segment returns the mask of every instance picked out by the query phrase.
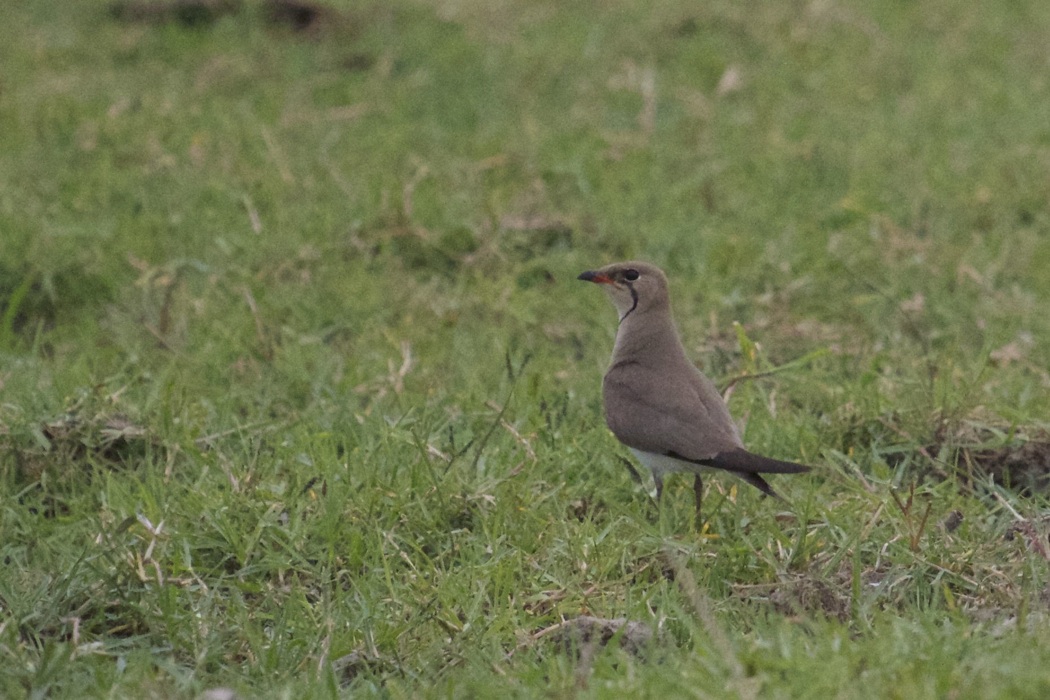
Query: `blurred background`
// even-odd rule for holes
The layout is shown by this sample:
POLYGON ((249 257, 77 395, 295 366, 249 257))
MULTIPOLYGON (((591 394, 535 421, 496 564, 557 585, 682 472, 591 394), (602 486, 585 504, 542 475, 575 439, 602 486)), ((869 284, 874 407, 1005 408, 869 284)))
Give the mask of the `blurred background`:
MULTIPOLYGON (((650 554, 664 545, 600 418, 600 380, 615 337, 615 314, 600 293, 574 280, 580 271, 625 258, 644 258, 667 270, 682 338, 698 365, 723 386, 742 374, 729 402, 755 452, 823 465, 823 471, 788 488, 789 499, 836 534, 782 539, 775 520, 710 574, 716 597, 735 579, 766 585, 784 561, 824 582, 840 569, 828 542, 855 542, 854 572, 876 570, 882 545, 900 535, 901 566, 913 566, 917 517, 878 488, 940 487, 930 522, 959 510, 977 543, 1012 518, 991 491, 1041 497, 1050 471, 1050 372, 1050 4, 1005 2, 633 2, 238 0, 120 0, 110 3, 4 2, 0 55, 0 474, 7 494, 0 529, 7 555, 7 643, 27 679, 37 678, 42 648, 93 642, 103 655, 158 646, 201 688, 235 668, 258 690, 269 673, 295 674, 299 659, 259 617, 294 615, 344 651, 367 647, 374 679, 401 667, 430 679, 445 636, 459 640, 481 605, 422 624, 418 645, 404 642, 405 620, 429 608, 416 599, 391 617, 340 601, 339 571, 356 571, 359 598, 381 607, 403 594, 383 589, 382 561, 512 551, 519 567, 485 605, 546 589, 532 568, 565 572, 567 594, 521 613, 546 619, 600 605, 579 592, 608 583, 608 616, 649 609, 622 576, 589 580, 574 557, 548 562, 546 536, 575 551, 576 528, 612 528, 650 554), (294 574, 325 593, 328 633, 290 602, 283 581, 294 574), (229 605, 245 610, 229 633, 193 627, 229 605), (861 537, 855 512, 900 516, 861 537), (473 544, 442 539, 448 531, 470 533, 473 544)), ((711 486, 728 499, 711 514, 713 530, 739 543, 751 527, 729 479, 711 486)), ((685 479, 669 491, 671 532, 690 531, 685 479)), ((476 634, 497 659, 526 622, 476 634)), ((955 604, 985 594, 973 571, 952 580, 955 604)), ((919 594, 902 583, 892 600, 945 600, 936 584, 919 594)), ((77 661, 66 654, 56 673, 72 689, 77 661)), ((629 568, 638 551, 606 554, 629 568)), ((742 495, 749 511, 779 507, 742 495)))

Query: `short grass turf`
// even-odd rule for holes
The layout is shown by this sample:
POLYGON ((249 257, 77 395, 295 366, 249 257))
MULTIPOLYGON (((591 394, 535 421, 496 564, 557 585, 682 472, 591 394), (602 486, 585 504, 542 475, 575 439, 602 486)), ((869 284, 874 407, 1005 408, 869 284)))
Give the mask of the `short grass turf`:
POLYGON ((0 28, 0 695, 7 697, 380 697, 763 697, 1042 698, 1050 694, 1047 488, 1050 402, 1050 4, 1002 2, 580 2, 273 2, 128 0, 112 5, 44 0, 7 4, 0 28), (634 256, 667 269, 682 337, 699 365, 722 384, 753 451, 816 465, 811 475, 775 480, 787 502, 765 499, 727 476, 708 479, 703 528, 694 529, 690 479, 672 478, 659 511, 631 476, 600 415, 600 379, 615 332, 615 314, 597 290, 574 280, 579 271, 634 256))

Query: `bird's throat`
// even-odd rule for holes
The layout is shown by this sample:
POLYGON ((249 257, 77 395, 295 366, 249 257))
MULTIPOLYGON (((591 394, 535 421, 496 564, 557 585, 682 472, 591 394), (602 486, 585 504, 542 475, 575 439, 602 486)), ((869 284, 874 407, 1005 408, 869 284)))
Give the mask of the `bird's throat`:
POLYGON ((639 300, 639 296, 633 285, 628 284, 627 286, 631 296, 632 302, 631 306, 620 316, 620 324, 622 324, 629 315, 637 309, 639 300))

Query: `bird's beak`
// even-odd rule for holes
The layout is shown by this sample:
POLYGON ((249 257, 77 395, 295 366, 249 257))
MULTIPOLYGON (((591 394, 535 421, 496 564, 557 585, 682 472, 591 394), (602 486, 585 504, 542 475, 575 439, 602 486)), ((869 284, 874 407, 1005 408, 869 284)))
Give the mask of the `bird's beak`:
POLYGON ((602 284, 613 284, 613 279, 604 274, 593 271, 585 271, 579 275, 577 279, 602 284))

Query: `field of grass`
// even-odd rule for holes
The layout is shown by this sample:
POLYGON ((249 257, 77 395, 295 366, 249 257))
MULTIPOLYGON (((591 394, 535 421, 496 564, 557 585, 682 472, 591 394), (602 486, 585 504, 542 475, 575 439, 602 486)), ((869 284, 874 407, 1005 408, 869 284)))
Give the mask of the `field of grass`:
POLYGON ((1050 3, 954 0, 771 2, 376 0, 302 4, 206 0, 195 10, 136 0, 116 5, 40 0, 4 4, 0 52, 0 697, 49 697, 360 697, 1048 698, 1050 688, 1050 3), (668 271, 681 336, 700 367, 731 390, 729 404, 754 452, 816 465, 811 475, 774 478, 786 502, 767 499, 729 476, 708 478, 703 530, 693 527, 691 478, 671 476, 658 511, 601 418, 600 383, 615 332, 615 311, 578 272, 624 258, 646 258, 668 271))

